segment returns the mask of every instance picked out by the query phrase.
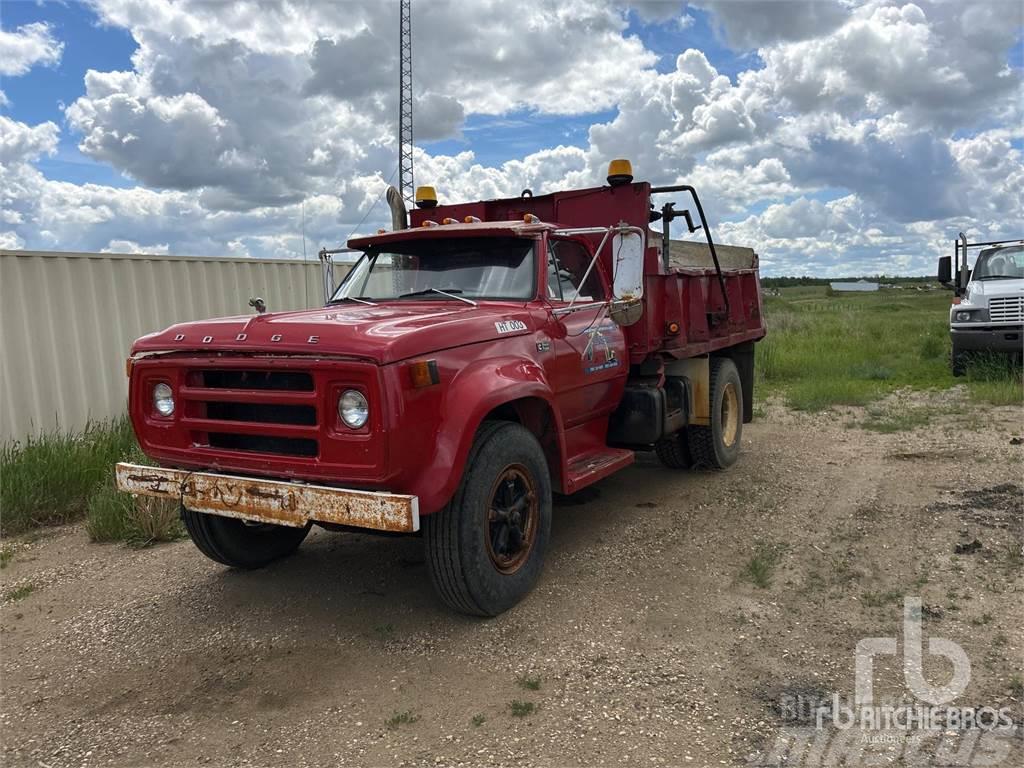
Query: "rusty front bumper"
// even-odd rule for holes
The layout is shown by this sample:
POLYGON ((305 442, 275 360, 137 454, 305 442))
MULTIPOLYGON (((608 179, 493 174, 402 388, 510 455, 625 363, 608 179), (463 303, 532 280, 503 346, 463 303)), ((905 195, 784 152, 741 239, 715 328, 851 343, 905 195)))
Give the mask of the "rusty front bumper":
POLYGON ((201 472, 195 472, 118 462, 116 469, 117 488, 128 493, 177 499, 187 508, 194 511, 258 522, 301 527, 311 521, 340 524, 396 532, 414 532, 419 530, 418 498, 414 496, 347 489, 201 472))

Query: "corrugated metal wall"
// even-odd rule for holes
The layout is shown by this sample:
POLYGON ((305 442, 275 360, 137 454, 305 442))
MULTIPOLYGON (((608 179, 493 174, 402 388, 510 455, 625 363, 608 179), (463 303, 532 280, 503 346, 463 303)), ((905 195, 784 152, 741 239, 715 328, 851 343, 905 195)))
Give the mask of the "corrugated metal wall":
MULTIPOLYGON (((127 392, 124 362, 133 339, 181 321, 251 313, 247 300, 254 295, 265 298, 269 312, 322 305, 321 271, 319 261, 301 261, 0 250, 0 401, 0 443, 53 429, 81 429, 89 420, 107 419, 124 413, 127 392)), ((335 267, 336 280, 344 274, 344 268, 335 267)))

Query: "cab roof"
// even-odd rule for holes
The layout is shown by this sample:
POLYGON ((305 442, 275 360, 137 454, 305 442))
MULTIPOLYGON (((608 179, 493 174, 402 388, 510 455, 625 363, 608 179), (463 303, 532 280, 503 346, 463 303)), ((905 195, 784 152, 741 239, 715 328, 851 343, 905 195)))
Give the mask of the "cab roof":
POLYGON ((543 222, 533 223, 514 221, 486 221, 470 223, 440 224, 436 226, 420 226, 380 233, 374 235, 350 239, 347 247, 360 250, 407 240, 423 240, 450 237, 528 237, 537 235, 544 231, 553 231, 559 228, 555 224, 543 222))

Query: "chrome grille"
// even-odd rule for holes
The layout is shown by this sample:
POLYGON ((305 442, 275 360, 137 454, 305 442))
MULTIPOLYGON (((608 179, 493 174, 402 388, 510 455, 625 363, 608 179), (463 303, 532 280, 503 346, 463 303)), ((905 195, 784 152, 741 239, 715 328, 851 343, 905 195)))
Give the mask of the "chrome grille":
POLYGON ((1024 317, 1024 296, 1016 297, 994 297, 989 300, 989 317, 991 322, 1021 322, 1024 317))

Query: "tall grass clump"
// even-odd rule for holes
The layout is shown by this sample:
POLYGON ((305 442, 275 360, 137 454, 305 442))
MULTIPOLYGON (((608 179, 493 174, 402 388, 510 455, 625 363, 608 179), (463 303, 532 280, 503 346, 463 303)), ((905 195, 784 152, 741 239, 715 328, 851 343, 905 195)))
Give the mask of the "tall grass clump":
POLYGON ((22 441, 8 443, 0 447, 0 531, 5 536, 20 533, 34 527, 67 523, 79 518, 85 513, 91 496, 101 482, 112 477, 113 465, 136 450, 136 441, 129 422, 125 419, 91 424, 79 433, 59 432, 30 437, 22 441))
POLYGON ((967 367, 967 381, 973 399, 997 405, 1024 405, 1024 377, 1020 368, 1007 355, 977 355, 970 360, 967 367))
POLYGON ((98 486, 90 497, 87 512, 87 530, 91 540, 98 542, 122 541, 133 547, 144 547, 159 542, 176 540, 186 535, 179 513, 179 505, 171 500, 144 496, 135 497, 118 491, 112 481, 98 486))

